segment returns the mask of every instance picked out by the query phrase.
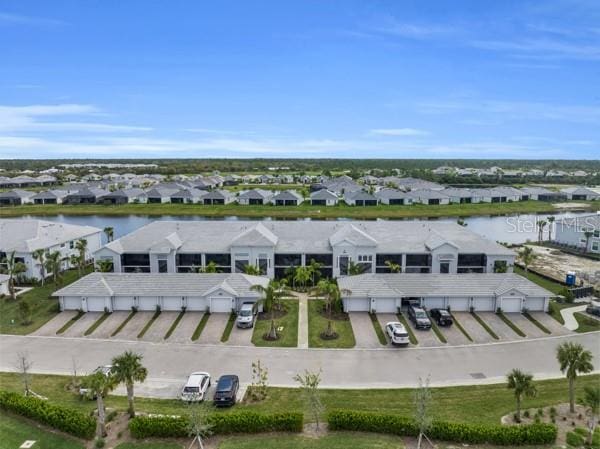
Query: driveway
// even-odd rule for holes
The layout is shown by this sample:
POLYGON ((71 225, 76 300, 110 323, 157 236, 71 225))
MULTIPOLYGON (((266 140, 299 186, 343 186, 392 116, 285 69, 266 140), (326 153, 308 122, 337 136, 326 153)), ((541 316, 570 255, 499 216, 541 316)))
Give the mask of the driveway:
POLYGON ((471 337, 474 343, 487 343, 496 341, 479 323, 469 312, 453 312, 452 314, 456 321, 460 323, 465 330, 471 337))
POLYGON ((252 341, 252 336, 255 328, 245 328, 241 329, 234 325, 229 338, 229 340, 225 343, 229 345, 246 346, 253 346, 252 341))
POLYGON ((87 337, 92 338, 110 338, 111 335, 125 319, 129 316, 130 312, 124 311, 115 311, 90 335, 87 337))
POLYGON ((56 332, 62 328, 66 323, 79 313, 76 311, 64 311, 59 313, 53 318, 37 330, 31 334, 33 335, 42 336, 56 336, 56 332))
POLYGON ((399 322, 397 315, 392 313, 377 313, 376 315, 388 342, 388 344, 390 343, 390 339, 385 329, 386 324, 390 322, 399 322))
POLYGON ((530 312, 530 315, 544 326, 551 331, 552 335, 567 335, 573 333, 547 313, 543 312, 530 312))
POLYGON ((221 344, 220 340, 224 331, 229 318, 230 313, 214 313, 209 315, 210 316, 197 342, 197 343, 210 344, 221 344))
POLYGON ((418 330, 414 325, 412 321, 405 315, 410 327, 415 335, 419 346, 424 347, 429 347, 442 346, 445 344, 440 341, 432 330, 418 330))
POLYGON ((516 340, 524 338, 515 333, 495 312, 478 312, 477 314, 483 321, 487 323, 494 333, 502 340, 516 340))
POLYGON ((509 319, 519 328, 526 334, 527 338, 538 338, 543 337, 548 335, 539 328, 521 313, 505 313, 505 316, 509 319))
POLYGON ((369 314, 365 312, 349 312, 349 316, 356 343, 355 347, 360 348, 377 348, 382 346, 379 342, 369 314))
POLYGON ((186 312, 183 316, 178 325, 173 332, 167 341, 172 342, 191 343, 191 339, 195 330, 200 322, 204 314, 203 312, 195 312, 186 312))
POLYGON ((151 319, 155 312, 141 312, 139 311, 133 315, 132 319, 128 322, 120 332, 112 338, 123 340, 137 340, 137 336, 147 322, 151 319))
POLYGON ((164 341, 164 337, 167 332, 179 314, 181 312, 169 311, 163 311, 153 323, 141 339, 141 340, 145 341, 158 342, 164 341))
POLYGON ((447 327, 437 325, 439 329, 446 339, 448 345, 459 345, 472 344, 456 325, 452 324, 454 325, 447 327))
POLYGON ((98 319, 102 316, 103 312, 87 312, 80 318, 71 325, 65 332, 59 335, 65 337, 83 337, 86 330, 98 319))

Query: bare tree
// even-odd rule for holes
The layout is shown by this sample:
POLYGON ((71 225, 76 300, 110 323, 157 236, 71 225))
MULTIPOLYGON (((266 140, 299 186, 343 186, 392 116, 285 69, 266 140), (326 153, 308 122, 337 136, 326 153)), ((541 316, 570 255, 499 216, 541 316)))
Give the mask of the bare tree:
POLYGON ((415 391, 414 398, 415 412, 414 410, 415 421, 418 427, 419 431, 417 443, 417 449, 421 448, 423 438, 425 438, 433 448, 433 444, 426 435, 432 424, 432 419, 430 415, 431 395, 429 384, 429 376, 424 381, 419 377, 418 387, 415 391))
POLYGON ((30 374, 30 370, 33 364, 29 359, 29 356, 27 352, 19 352, 17 355, 17 368, 23 384, 24 388, 24 393, 27 397, 31 394, 30 383, 31 378, 30 374))
POLYGON ((260 360, 256 360, 258 361, 252 363, 252 380, 251 385, 249 390, 250 398, 254 401, 260 401, 264 400, 267 396, 268 380, 268 370, 262 366, 260 360))
POLYGON ((204 449, 202 441, 205 438, 209 437, 212 433, 213 424, 210 423, 209 418, 209 412, 207 404, 202 402, 195 404, 191 404, 188 413, 188 434, 194 438, 188 448, 191 449, 197 441, 197 449, 204 449))
POLYGON ((305 370, 303 375, 299 374, 294 376, 294 380, 298 382, 303 391, 307 403, 310 409, 316 424, 316 428, 319 429, 319 418, 324 409, 324 407, 321 401, 319 387, 321 380, 321 370, 315 373, 305 370))

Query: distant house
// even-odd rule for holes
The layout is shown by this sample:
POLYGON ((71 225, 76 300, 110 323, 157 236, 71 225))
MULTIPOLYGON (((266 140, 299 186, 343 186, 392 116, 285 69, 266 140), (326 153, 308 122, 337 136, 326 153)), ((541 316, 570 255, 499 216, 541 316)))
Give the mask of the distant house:
POLYGON ((413 201, 413 197, 405 192, 396 189, 386 188, 382 188, 373 195, 378 199, 379 203, 387 205, 410 205, 413 201))
POLYGON ((11 191, 5 192, 0 192, 0 206, 13 206, 33 203, 32 197, 35 195, 35 192, 28 191, 17 189, 11 191))
POLYGON ((98 199, 108 194, 109 192, 105 190, 96 188, 89 188, 87 187, 69 194, 63 198, 63 204, 92 204, 96 203, 98 199))
POLYGON ((450 198, 446 194, 441 191, 434 190, 428 189, 421 189, 417 190, 409 191, 409 195, 413 198, 413 203, 418 203, 428 205, 446 205, 450 203, 450 198))
POLYGON ((548 189, 540 187, 524 187, 519 190, 522 192, 521 199, 524 201, 528 200, 545 201, 554 201, 564 199, 566 199, 566 195, 564 193, 552 191, 548 189))
POLYGON ((365 191, 360 190, 353 191, 344 193, 344 200, 346 204, 353 206, 377 206, 378 202, 377 198, 373 195, 365 191))
POLYGON ((572 200, 587 201, 596 200, 600 198, 599 194, 588 188, 584 187, 573 187, 567 188, 561 190, 566 196, 568 200, 572 200))
POLYGON ((252 189, 240 193, 237 198, 238 203, 241 205, 263 205, 270 204, 271 200, 273 196, 273 192, 271 191, 260 189, 252 189))
POLYGON ((64 190, 47 190, 49 191, 40 192, 32 196, 31 198, 34 204, 62 204, 63 200, 68 194, 68 192, 64 190))
POLYGON ((479 199, 473 191, 469 189, 459 188, 446 188, 441 192, 449 197, 449 202, 455 204, 468 204, 475 203, 479 202, 479 199))
POLYGON ((167 203, 171 201, 171 195, 175 194, 181 190, 181 186, 165 187, 160 186, 156 186, 146 192, 147 200, 148 203, 167 203))
POLYGON ((99 198, 97 202, 104 204, 112 204, 116 205, 120 204, 137 203, 147 203, 147 195, 145 191, 141 189, 137 188, 131 188, 129 189, 123 189, 114 191, 107 194, 99 198))
POLYGON ((294 190, 287 190, 278 193, 272 197, 271 201, 273 205, 280 206, 295 206, 299 205, 303 202, 303 198, 301 194, 300 194, 294 190))
POLYGON ((554 238, 555 242, 559 244, 583 249, 589 252, 600 253, 600 214, 591 214, 589 215, 557 219, 555 223, 555 234, 554 238), (585 233, 589 233, 587 237, 585 233))
POLYGON ((201 202, 205 205, 224 205, 233 202, 235 198, 234 194, 227 190, 214 190, 207 193, 202 197, 201 202))
POLYGON ((311 205, 333 206, 337 205, 339 201, 339 197, 334 193, 326 189, 321 189, 310 194, 310 201, 311 205))
POLYGON ((182 189, 170 196, 170 202, 176 204, 194 204, 201 203, 204 196, 208 193, 205 191, 193 188, 187 189, 182 189))

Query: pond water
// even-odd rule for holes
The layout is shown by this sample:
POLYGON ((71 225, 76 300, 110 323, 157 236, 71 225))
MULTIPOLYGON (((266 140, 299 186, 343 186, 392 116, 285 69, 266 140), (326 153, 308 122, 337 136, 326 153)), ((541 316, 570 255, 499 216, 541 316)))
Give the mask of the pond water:
MULTIPOLYGON (((492 240, 514 244, 524 243, 528 240, 537 240, 537 228, 536 224, 538 220, 545 220, 549 214, 522 214, 520 215, 494 216, 474 216, 463 219, 468 229, 492 240)), ((85 216, 60 215, 52 216, 39 216, 27 215, 23 218, 31 218, 82 225, 94 226, 102 229, 106 227, 113 227, 115 239, 125 235, 153 221, 160 220, 200 221, 207 220, 275 220, 271 217, 253 218, 232 216, 222 217, 189 216, 177 216, 173 215, 157 216, 132 215, 120 216, 95 215, 85 216)), ((573 217, 590 214, 590 212, 563 212, 552 214, 557 219, 567 217, 573 217)), ((407 218, 407 220, 435 220, 449 222, 456 222, 456 217, 444 217, 442 218, 407 218)), ((349 220, 346 218, 338 218, 337 220, 349 220)), ((547 237, 547 226, 545 236, 547 237)))

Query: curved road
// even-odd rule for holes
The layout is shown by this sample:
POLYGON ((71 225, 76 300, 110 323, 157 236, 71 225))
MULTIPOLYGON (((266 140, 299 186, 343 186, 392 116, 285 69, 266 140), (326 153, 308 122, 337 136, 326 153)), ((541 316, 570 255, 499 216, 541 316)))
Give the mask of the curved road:
POLYGON ((269 370, 269 385, 286 386, 297 386, 291 377, 305 369, 314 370, 322 369, 323 387, 351 388, 393 388, 415 386, 419 377, 430 376, 431 384, 436 386, 500 382, 511 368, 520 368, 534 374, 536 378, 548 378, 561 376, 555 357, 555 347, 563 341, 578 341, 593 352, 596 372, 600 372, 600 331, 592 333, 479 345, 426 348, 396 348, 336 350, 291 348, 287 349, 213 345, 163 343, 75 338, 0 335, 0 371, 15 371, 18 352, 26 352, 33 363, 32 371, 37 373, 58 374, 70 374, 75 359, 79 371, 89 372, 99 365, 109 363, 112 357, 126 350, 134 350, 144 355, 144 364, 150 370, 146 394, 141 395, 162 397, 172 395, 193 370, 206 370, 216 377, 226 373, 238 373, 243 384, 251 381, 251 363, 259 359, 269 370))

